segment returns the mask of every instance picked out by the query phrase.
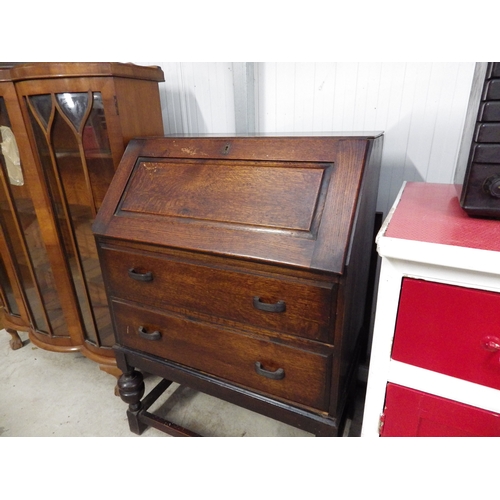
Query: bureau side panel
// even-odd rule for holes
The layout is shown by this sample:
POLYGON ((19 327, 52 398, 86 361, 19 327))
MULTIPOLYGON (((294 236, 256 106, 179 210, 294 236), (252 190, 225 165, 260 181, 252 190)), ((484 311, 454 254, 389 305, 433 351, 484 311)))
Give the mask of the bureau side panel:
POLYGON ((356 212, 345 271, 339 291, 339 297, 337 305, 337 321, 335 339, 334 343, 336 356, 332 377, 332 394, 330 412, 339 412, 346 402, 351 386, 355 383, 358 357, 363 338, 368 335, 367 308, 371 307, 371 297, 367 297, 371 261, 375 250, 374 246, 375 232, 376 206, 382 148, 382 137, 371 142, 366 154, 363 179, 360 187, 359 202, 356 212))

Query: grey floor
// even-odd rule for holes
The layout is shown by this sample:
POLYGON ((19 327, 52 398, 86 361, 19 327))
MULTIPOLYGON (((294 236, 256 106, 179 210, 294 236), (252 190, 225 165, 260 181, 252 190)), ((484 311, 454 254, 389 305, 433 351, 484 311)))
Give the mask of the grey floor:
MULTIPOLYGON (((8 341, 10 337, 4 330, 0 330, 0 362, 3 370, 0 379, 0 437, 132 437, 136 438, 169 437, 164 433, 149 427, 140 437, 130 432, 126 416, 126 404, 114 394, 116 380, 110 375, 100 370, 96 364, 79 353, 55 353, 38 348, 28 341, 27 334, 20 332, 25 345, 20 349, 11 351, 8 341)), ((284 437, 307 437, 311 435, 303 431, 187 388, 174 385, 164 396, 172 395, 169 399, 160 399, 151 410, 163 415, 168 411, 169 419, 204 436, 231 437, 245 436, 284 437)), ((354 418, 346 423, 344 435, 351 437, 360 436, 364 394, 363 384, 360 384, 354 418)), ((150 376, 145 379, 147 392, 158 382, 157 378, 150 376)))

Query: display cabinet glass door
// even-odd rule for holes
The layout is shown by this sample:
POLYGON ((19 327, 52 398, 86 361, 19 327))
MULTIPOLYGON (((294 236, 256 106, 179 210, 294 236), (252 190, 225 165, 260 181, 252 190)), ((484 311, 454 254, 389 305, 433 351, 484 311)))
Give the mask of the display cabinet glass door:
POLYGON ((25 179, 17 145, 12 129, 5 100, 0 96, 0 223, 2 232, 3 252, 0 268, 0 278, 2 286, 4 306, 9 314, 16 317, 22 317, 20 307, 26 310, 28 326, 43 334, 53 337, 69 338, 67 326, 62 311, 61 305, 54 287, 55 279, 42 238, 40 227, 25 179), (8 264, 14 269, 15 284, 7 271, 8 264), (20 305, 16 300, 14 290, 18 287, 20 305))
MULTIPOLYGON (((6 251, 7 243, 5 238, 2 223, 2 230, 0 234, 0 243, 1 241, 0 251, 1 255, 0 260, 0 306, 2 306, 8 315, 21 319, 20 310, 16 301, 15 297, 13 284, 8 274, 6 267, 4 251, 6 251)), ((2 213, 1 217, 4 218, 4 214, 2 213)), ((1 208, 2 212, 5 209, 1 208)), ((2 200, 0 202, 3 206, 2 200)))
POLYGON ((86 340, 98 347, 112 347, 114 339, 107 301, 91 226, 114 173, 114 166, 107 129, 101 92, 71 92, 30 95, 25 98, 37 146, 38 153, 55 214, 58 231, 63 244, 74 290, 78 299, 78 305, 86 340))

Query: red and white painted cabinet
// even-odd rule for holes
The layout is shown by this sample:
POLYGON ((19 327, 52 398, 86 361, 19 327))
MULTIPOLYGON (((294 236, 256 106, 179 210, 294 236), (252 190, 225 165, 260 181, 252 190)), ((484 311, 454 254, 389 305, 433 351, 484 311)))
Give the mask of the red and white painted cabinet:
POLYGON ((471 218, 461 209, 454 185, 420 183, 406 183, 377 237, 377 249, 382 260, 362 432, 362 436, 500 436, 500 221, 471 218))

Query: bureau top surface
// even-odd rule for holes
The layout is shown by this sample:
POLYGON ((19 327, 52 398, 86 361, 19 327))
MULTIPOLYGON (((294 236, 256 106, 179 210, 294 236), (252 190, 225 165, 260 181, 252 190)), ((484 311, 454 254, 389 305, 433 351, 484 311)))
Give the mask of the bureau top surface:
POLYGON ((475 218, 468 216, 460 206, 455 185, 451 184, 417 183, 407 183, 404 187, 395 209, 384 233, 386 237, 486 250, 500 252, 500 221, 496 220, 475 218))
POLYGON ((130 141, 93 226, 94 233, 106 237, 287 265, 336 273, 342 273, 362 192, 361 185, 367 170, 375 168, 378 179, 378 164, 369 164, 374 142, 382 139, 373 136, 312 136, 306 137, 288 136, 181 137, 143 138, 130 141))

